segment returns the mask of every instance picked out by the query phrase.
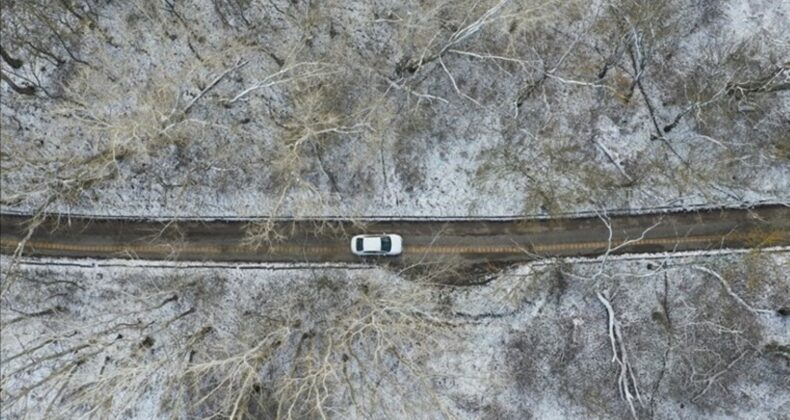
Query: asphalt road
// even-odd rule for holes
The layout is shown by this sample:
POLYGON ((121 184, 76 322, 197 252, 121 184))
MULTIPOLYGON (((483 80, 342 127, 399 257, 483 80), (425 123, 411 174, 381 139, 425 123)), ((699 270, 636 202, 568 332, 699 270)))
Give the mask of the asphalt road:
MULTIPOLYGON (((244 238, 248 222, 156 222, 137 220, 97 220, 51 216, 36 229, 25 245, 23 254, 30 256, 113 258, 164 260, 245 262, 372 262, 383 261, 407 264, 416 262, 455 258, 470 262, 513 262, 553 256, 598 256, 610 249, 612 254, 782 246, 790 245, 790 208, 782 206, 765 206, 747 210, 727 210, 613 217, 606 219, 596 217, 572 219, 423 222, 419 221, 370 222, 360 226, 345 222, 333 222, 328 228, 319 221, 278 222, 277 228, 286 238, 273 244, 251 244, 244 238), (401 257, 357 257, 350 252, 350 236, 361 232, 378 233, 398 233, 404 237, 404 251, 401 257)), ((13 253, 27 232, 26 217, 0 214, 0 248, 5 255, 13 253)))

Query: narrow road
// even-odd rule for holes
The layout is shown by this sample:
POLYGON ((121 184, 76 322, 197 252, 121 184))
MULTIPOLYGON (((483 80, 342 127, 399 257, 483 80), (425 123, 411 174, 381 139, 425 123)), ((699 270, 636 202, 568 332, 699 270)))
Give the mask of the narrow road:
MULTIPOLYGON (((782 206, 766 206, 747 210, 724 210, 613 217, 605 219, 595 217, 571 219, 531 220, 430 221, 374 222, 358 225, 346 222, 329 222, 315 221, 277 222, 276 228, 285 238, 272 244, 251 244, 245 237, 249 222, 193 221, 169 222, 70 218, 50 216, 39 226, 25 243, 23 254, 30 256, 114 258, 165 260, 252 262, 375 262, 379 257, 359 258, 350 252, 349 237, 360 232, 400 233, 404 239, 404 254, 399 257, 380 258, 390 262, 410 264, 415 262, 457 258, 470 262, 501 262, 524 261, 551 256, 598 256, 610 249, 612 254, 780 246, 790 245, 790 208, 782 206)), ((27 234, 26 217, 0 214, 0 248, 4 254, 13 254, 27 234)))

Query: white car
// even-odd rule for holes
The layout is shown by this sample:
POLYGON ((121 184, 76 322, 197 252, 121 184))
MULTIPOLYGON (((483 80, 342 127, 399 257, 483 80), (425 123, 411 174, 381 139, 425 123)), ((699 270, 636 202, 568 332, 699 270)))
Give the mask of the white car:
POLYGON ((402 236, 395 234, 382 234, 378 235, 357 235, 352 238, 351 243, 351 249, 354 254, 361 256, 393 256, 401 254, 402 250, 402 236))

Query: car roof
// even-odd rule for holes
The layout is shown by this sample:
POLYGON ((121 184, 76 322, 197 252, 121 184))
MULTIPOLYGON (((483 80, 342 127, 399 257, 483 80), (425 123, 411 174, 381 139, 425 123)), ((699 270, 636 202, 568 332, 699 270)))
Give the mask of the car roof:
POLYGON ((363 251, 381 251, 381 237, 363 237, 363 251))

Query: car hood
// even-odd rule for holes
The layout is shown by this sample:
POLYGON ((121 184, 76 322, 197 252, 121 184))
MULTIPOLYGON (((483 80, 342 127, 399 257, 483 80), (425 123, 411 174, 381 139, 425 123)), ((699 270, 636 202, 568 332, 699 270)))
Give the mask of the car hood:
POLYGON ((402 252, 402 239, 400 236, 396 235, 392 235, 391 238, 391 248, 390 253, 394 254, 398 254, 402 252))

